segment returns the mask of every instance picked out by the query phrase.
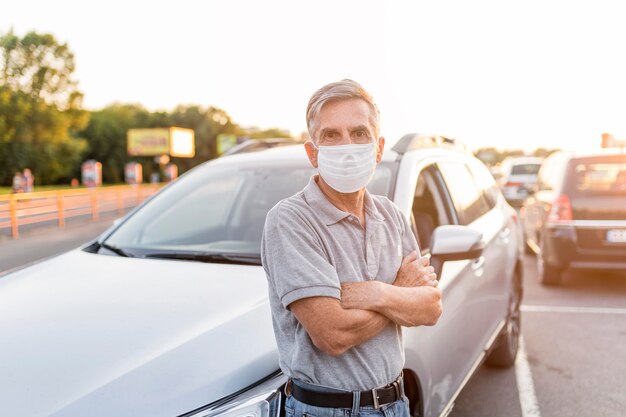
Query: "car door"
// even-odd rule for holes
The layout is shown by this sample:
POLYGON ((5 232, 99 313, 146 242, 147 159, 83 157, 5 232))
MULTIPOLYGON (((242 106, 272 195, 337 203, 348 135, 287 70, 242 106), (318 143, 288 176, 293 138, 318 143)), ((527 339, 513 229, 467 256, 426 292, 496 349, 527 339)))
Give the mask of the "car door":
MULTIPOLYGON (((467 374, 472 370, 474 359, 481 350, 481 333, 475 331, 475 323, 480 320, 480 313, 475 302, 478 280, 467 271, 472 271, 469 261, 457 261, 445 264, 439 280, 442 293, 443 313, 436 326, 429 327, 405 328, 404 332, 407 367, 418 371, 424 394, 425 409, 430 410, 443 410, 462 384, 467 374)), ((417 184, 412 192, 413 199, 409 215, 415 220, 414 232, 417 236, 423 254, 428 252, 429 242, 424 240, 437 226, 448 224, 458 224, 458 216, 449 192, 436 164, 432 164, 420 170, 417 176, 417 184), (427 234, 419 228, 429 227, 427 234), (430 220, 423 219, 431 216, 430 220)))
POLYGON ((473 260, 456 262, 444 265, 444 269, 456 264, 458 274, 457 279, 471 281, 471 292, 467 294, 468 307, 466 309, 471 321, 465 333, 471 333, 472 346, 467 348, 471 351, 471 363, 483 353, 485 347, 505 316, 506 308, 506 284, 510 274, 507 270, 507 253, 506 249, 511 238, 511 229, 506 223, 503 211, 495 209, 495 203, 486 198, 466 163, 461 161, 444 161, 437 164, 458 215, 459 223, 481 232, 486 246, 481 256, 473 260))
POLYGON ((471 226, 483 232, 483 239, 488 242, 487 249, 484 254, 486 267, 492 272, 486 277, 487 291, 488 295, 485 304, 485 314, 492 319, 491 324, 492 333, 500 325, 506 314, 512 279, 520 248, 520 242, 522 235, 517 219, 517 215, 514 211, 506 202, 492 176, 484 164, 476 158, 472 158, 467 161, 467 165, 474 180, 474 184, 480 192, 485 203, 482 214, 471 226))

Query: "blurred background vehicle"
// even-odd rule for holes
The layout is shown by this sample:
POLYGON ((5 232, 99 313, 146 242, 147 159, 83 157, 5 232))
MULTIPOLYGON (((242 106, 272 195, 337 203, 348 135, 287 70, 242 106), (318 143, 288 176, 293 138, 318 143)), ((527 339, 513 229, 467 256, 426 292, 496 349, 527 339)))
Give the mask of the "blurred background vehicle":
POLYGON ((520 207, 531 192, 536 183, 537 178, 537 174, 544 159, 536 157, 512 157, 504 160, 501 165, 499 172, 495 172, 499 177, 499 184, 506 200, 514 207, 520 207))
POLYGON ((563 271, 567 268, 588 269, 626 269, 626 153, 618 149, 608 149, 590 153, 575 153, 560 151, 548 157, 540 170, 535 193, 526 200, 521 210, 527 247, 537 254, 538 273, 541 284, 554 285, 560 283, 563 271))
POLYGON ((234 146, 221 155, 225 156, 242 153, 255 152, 276 147, 287 146, 298 144, 302 144, 306 141, 302 139, 280 138, 265 138, 261 139, 248 139, 241 143, 234 146))
POLYGON ((500 165, 499 164, 490 167, 489 170, 497 184, 500 184, 500 180, 502 176, 502 170, 500 165))

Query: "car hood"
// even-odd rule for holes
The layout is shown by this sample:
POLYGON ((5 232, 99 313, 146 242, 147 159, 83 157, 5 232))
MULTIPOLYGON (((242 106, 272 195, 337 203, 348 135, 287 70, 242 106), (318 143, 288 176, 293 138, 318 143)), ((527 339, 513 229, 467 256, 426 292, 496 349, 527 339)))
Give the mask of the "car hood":
POLYGON ((127 258, 93 254, 76 250, 0 278, 0 415, 23 416, 176 416, 202 406, 247 387, 278 369, 278 356, 273 333, 264 270, 258 266, 214 264, 184 261, 127 258))

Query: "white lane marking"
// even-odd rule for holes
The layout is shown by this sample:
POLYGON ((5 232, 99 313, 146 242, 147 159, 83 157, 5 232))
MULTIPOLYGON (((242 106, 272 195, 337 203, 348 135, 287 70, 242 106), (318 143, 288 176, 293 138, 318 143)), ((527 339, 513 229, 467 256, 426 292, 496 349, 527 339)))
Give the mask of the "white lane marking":
POLYGON ((516 379, 520 403, 523 417, 541 417, 536 396, 531 372, 527 357, 524 340, 522 336, 519 337, 519 346, 515 366, 516 379))
POLYGON ((520 307, 522 312, 536 312, 559 313, 571 313, 594 314, 611 314, 626 315, 626 308, 613 308, 591 307, 580 307, 558 306, 523 305, 520 307))

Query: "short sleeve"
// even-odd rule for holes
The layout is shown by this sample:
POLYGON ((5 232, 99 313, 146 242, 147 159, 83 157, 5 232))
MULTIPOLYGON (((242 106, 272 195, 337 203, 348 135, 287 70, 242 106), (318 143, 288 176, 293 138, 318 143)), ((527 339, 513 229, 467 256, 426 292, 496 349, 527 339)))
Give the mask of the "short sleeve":
POLYGON ((275 291, 282 304, 286 308, 293 302, 304 298, 320 296, 326 296, 340 299, 340 283, 336 270, 330 263, 316 233, 308 221, 298 209, 287 202, 283 201, 273 208, 267 216, 262 239, 261 249, 262 263, 271 288, 275 291))

